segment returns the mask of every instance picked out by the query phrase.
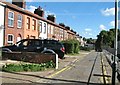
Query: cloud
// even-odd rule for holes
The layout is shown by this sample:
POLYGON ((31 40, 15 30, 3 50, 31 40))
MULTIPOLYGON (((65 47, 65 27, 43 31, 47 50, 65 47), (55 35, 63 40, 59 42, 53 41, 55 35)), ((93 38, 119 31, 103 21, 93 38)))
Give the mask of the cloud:
POLYGON ((72 16, 72 19, 76 19, 76 16, 72 16))
POLYGON ((115 21, 111 21, 110 24, 111 27, 115 27, 115 21))
POLYGON ((89 32, 93 29, 87 28, 84 30, 88 32, 89 30, 89 32))
POLYGON ((105 10, 101 10, 101 13, 105 16, 111 16, 115 15, 115 8, 106 8, 105 10))
POLYGON ((83 32, 82 30, 82 35, 88 37, 94 36, 93 35, 93 33, 91 33, 92 29, 88 28, 86 28, 86 30, 85 28, 83 32))
POLYGON ((90 33, 89 33, 90 36, 94 34, 90 33))
POLYGON ((54 15, 56 18, 56 14, 52 12, 48 11, 45 11, 45 16, 47 17, 49 15, 54 15))
POLYGON ((106 27, 105 26, 101 24, 100 27, 99 25, 100 30, 106 30, 106 27))
POLYGON ((34 12, 37 7, 30 5, 31 6, 27 6, 27 10, 33 13, 34 13, 34 12))

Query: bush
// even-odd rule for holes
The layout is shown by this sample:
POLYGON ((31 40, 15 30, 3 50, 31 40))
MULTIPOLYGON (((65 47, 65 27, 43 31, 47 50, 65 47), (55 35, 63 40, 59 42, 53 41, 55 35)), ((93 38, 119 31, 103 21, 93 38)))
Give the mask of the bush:
POLYGON ((4 65, 2 68, 3 71, 15 72, 28 71, 42 71, 47 69, 48 68, 55 68, 55 63, 52 61, 50 61, 46 63, 36 64, 14 64, 4 65))
POLYGON ((75 40, 65 40, 67 41, 62 41, 63 44, 65 48, 65 52, 66 54, 70 53, 75 54, 73 53, 78 53, 80 49, 79 48, 79 41, 75 40))
POLYGON ((90 47, 86 47, 80 46, 80 50, 90 51, 92 49, 90 47))

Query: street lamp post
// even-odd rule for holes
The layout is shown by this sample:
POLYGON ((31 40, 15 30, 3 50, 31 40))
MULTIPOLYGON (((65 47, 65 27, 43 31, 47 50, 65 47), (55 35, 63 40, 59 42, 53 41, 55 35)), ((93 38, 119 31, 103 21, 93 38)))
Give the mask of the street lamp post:
POLYGON ((114 45, 115 50, 113 63, 112 72, 112 85, 115 85, 116 75, 116 65, 117 51, 117 38, 118 24, 118 0, 115 0, 115 47, 114 45))

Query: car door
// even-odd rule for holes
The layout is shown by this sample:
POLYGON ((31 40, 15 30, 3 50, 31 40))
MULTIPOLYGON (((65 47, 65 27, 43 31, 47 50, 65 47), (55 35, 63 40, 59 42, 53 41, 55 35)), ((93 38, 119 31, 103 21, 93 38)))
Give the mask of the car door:
POLYGON ((28 51, 28 42, 30 42, 26 39, 27 40, 23 40, 21 41, 16 44, 17 46, 17 51, 28 51))
POLYGON ((44 43, 44 47, 48 49, 50 49, 56 52, 56 51, 58 48, 56 46, 56 42, 52 40, 45 40, 44 43))

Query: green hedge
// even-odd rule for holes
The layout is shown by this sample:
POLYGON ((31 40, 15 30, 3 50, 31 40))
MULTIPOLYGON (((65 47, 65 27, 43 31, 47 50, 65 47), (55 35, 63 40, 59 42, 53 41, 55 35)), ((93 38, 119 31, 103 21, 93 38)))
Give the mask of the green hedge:
POLYGON ((86 47, 80 46, 80 50, 89 51, 93 49, 89 47, 86 47))
POLYGON ((65 52, 66 54, 73 53, 71 54, 78 53, 80 49, 79 48, 79 41, 75 40, 65 40, 67 41, 62 41, 63 44, 65 48, 65 52))

